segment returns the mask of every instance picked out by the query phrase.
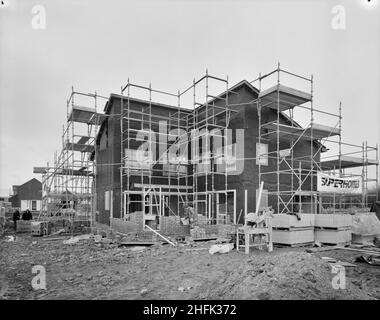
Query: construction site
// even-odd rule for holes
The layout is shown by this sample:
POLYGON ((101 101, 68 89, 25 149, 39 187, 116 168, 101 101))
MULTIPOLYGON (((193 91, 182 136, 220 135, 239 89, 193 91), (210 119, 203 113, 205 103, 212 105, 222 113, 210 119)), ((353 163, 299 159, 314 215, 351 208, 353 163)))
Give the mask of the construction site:
POLYGON ((274 70, 259 75, 252 81, 243 80, 231 85, 228 78, 211 75, 208 71, 182 90, 168 92, 155 88, 150 84, 137 84, 127 79, 118 92, 105 96, 96 93, 83 93, 73 89, 66 102, 67 118, 62 129, 62 144, 52 161, 34 168, 35 176, 42 179, 41 211, 35 220, 20 223, 14 236, 10 228, 5 229, 2 250, 10 255, 0 263, 11 271, 2 279, 9 284, 0 296, 6 299, 22 298, 33 299, 345 299, 380 299, 379 147, 365 142, 357 146, 344 140, 344 105, 338 101, 321 109, 314 102, 314 78, 283 70, 279 63, 274 70), (37 259, 50 272, 52 285, 47 291, 21 290, 25 281, 16 268, 26 261, 36 264, 37 259), (347 281, 345 288, 335 288, 331 280, 338 272, 344 272, 347 281), (23 252, 26 247, 33 251, 23 252))

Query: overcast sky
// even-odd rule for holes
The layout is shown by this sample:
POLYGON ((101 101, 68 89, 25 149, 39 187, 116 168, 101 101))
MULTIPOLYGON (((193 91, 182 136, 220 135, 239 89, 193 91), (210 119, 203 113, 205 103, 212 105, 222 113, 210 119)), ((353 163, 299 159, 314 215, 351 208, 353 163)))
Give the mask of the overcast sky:
POLYGON ((54 151, 60 149, 62 128, 66 115, 66 101, 72 86, 83 92, 96 92, 107 96, 112 92, 118 93, 129 77, 132 81, 174 92, 190 85, 193 79, 202 76, 207 67, 211 74, 224 77, 228 74, 231 86, 243 79, 252 80, 261 72, 265 73, 274 69, 279 61, 284 69, 307 76, 314 75, 314 106, 330 112, 337 113, 339 101, 343 102, 343 138, 346 142, 360 144, 365 140, 374 145, 380 141, 380 22, 380 6, 378 0, 240 1, 79 1, 5 0, 6 4, 0 8, 0 195, 7 195, 12 184, 21 184, 33 177, 42 178, 32 173, 33 166, 42 166, 53 159, 54 151), (42 5, 46 11, 46 29, 32 29, 32 7, 42 5), (332 21, 335 15, 331 9, 336 5, 343 5, 346 10, 345 29, 333 30, 332 21))

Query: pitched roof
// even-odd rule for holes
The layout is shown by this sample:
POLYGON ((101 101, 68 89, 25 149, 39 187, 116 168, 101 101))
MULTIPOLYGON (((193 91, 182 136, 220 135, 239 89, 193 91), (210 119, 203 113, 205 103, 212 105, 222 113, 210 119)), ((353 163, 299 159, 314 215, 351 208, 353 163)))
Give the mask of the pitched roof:
MULTIPOLYGON (((192 109, 188 108, 179 107, 161 103, 129 97, 129 101, 137 102, 145 104, 150 104, 153 106, 158 106, 171 109, 178 110, 178 108, 183 112, 192 112, 192 109)), ((228 88, 228 92, 232 92, 236 91, 245 86, 255 95, 259 96, 257 95, 261 92, 249 82, 246 80, 242 80, 230 88, 228 88)), ((107 113, 109 112, 109 109, 112 104, 112 100, 116 99, 120 99, 122 98, 126 99, 126 97, 121 95, 112 93, 104 108, 104 112, 107 113)), ((295 121, 290 119, 284 112, 280 112, 280 116, 289 124, 302 128, 302 126, 295 121)), ((223 99, 227 94, 227 90, 207 102, 211 104, 214 100, 223 99)), ((105 121, 103 121, 99 129, 98 134, 96 138, 96 144, 100 136, 104 129, 105 121)), ((195 110, 204 106, 204 104, 195 108, 195 110)), ((254 103, 258 98, 254 98, 251 102, 254 103)), ((317 144, 320 146, 320 143, 317 144)))

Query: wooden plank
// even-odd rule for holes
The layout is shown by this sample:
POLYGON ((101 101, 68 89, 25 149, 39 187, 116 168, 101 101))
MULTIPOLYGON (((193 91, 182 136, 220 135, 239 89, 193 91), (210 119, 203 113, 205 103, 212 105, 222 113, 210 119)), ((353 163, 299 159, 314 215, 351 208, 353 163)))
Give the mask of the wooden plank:
POLYGON ((163 236, 158 232, 152 228, 147 225, 145 225, 145 228, 149 228, 148 229, 156 234, 167 242, 173 246, 175 246, 177 245, 165 237, 163 236))
POLYGON ((198 251, 209 250, 209 248, 194 248, 190 249, 185 249, 185 251, 198 251))
POLYGON ((337 261, 333 263, 330 263, 330 265, 337 266, 352 267, 356 267, 356 265, 348 262, 342 261, 337 261))
POLYGON ((130 242, 121 242, 120 241, 119 246, 151 246, 157 243, 153 242, 148 242, 136 241, 132 241, 130 242))
POLYGON ((312 253, 328 251, 337 250, 337 249, 350 251, 368 253, 366 254, 380 255, 380 251, 374 251, 361 249, 353 248, 349 248, 337 246, 331 246, 333 247, 316 248, 306 249, 306 252, 312 253))
POLYGON ((274 241, 274 245, 277 247, 289 247, 293 248, 300 247, 311 246, 315 243, 313 242, 296 243, 289 244, 279 243, 275 243, 274 241))
POLYGON ((206 241, 217 240, 217 237, 207 237, 203 238, 193 238, 193 241, 198 242, 202 241, 206 241))

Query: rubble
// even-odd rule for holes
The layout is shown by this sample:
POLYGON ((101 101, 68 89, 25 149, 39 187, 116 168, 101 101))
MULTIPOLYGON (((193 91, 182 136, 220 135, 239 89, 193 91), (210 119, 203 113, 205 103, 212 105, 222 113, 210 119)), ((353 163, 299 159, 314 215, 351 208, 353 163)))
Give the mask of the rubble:
MULTIPOLYGON (((320 253, 287 252, 287 249, 278 249, 271 253, 254 250, 248 257, 233 250, 226 254, 215 254, 211 257, 209 253, 210 243, 189 241, 180 247, 158 244, 151 246, 120 247, 115 244, 96 243, 93 236, 80 237, 89 239, 77 241, 74 245, 62 245, 62 241, 44 241, 38 237, 37 244, 31 245, 37 239, 30 236, 22 235, 12 244, 0 239, 0 269, 6 270, 2 282, 8 286, 6 292, 2 292, 3 299, 40 299, 39 293, 30 288, 30 266, 38 264, 45 266, 48 279, 48 287, 44 299, 103 299, 136 299, 136 297, 158 299, 222 299, 226 298, 259 299, 300 299, 324 299, 328 298, 341 299, 363 299, 380 298, 379 285, 379 269, 363 262, 346 272, 353 288, 345 292, 331 291, 331 272, 329 263, 315 256, 320 253)), ((332 250, 328 254, 331 262, 335 261, 354 262, 357 251, 332 250)), ((233 243, 215 243, 211 246, 228 246, 232 249, 233 243)))

